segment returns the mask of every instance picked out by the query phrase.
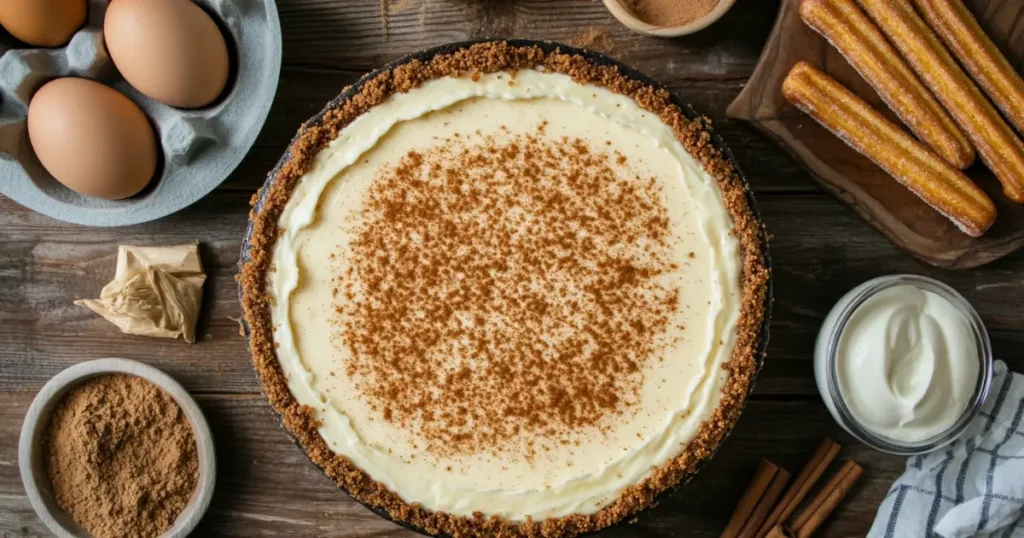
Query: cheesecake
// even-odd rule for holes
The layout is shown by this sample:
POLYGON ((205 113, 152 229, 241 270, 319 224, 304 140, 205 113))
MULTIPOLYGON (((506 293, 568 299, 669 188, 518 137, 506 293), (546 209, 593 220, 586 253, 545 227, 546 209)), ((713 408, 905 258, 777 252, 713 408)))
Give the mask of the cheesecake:
POLYGON ((253 207, 248 252, 240 278, 251 352, 265 395, 313 462, 356 499, 400 522, 432 534, 456 536, 570 536, 607 527, 652 504, 659 494, 683 481, 713 452, 737 419, 756 372, 763 341, 768 274, 763 233, 737 171, 712 143, 707 121, 688 118, 666 92, 573 53, 489 41, 404 62, 366 77, 302 128, 253 207))

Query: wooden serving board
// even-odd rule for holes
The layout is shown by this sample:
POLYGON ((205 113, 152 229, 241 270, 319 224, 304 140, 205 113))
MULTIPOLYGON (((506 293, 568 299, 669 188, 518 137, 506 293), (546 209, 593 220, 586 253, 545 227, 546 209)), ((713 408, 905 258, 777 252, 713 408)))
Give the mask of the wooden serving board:
MULTIPOLYGON (((946 268, 971 268, 993 261, 1024 245, 1024 207, 1007 200, 994 176, 979 162, 966 171, 994 200, 998 209, 997 222, 983 237, 975 239, 966 235, 866 158, 860 155, 785 100, 781 92, 781 83, 792 66, 799 61, 807 61, 831 75, 899 124, 898 120, 872 89, 834 48, 801 21, 798 10, 800 0, 782 0, 779 14, 756 68, 747 85, 726 111, 729 117, 748 121, 789 153, 824 189, 845 203, 902 249, 929 263, 946 268)), ((1024 67, 1024 0, 965 0, 983 27, 1020 73, 1024 67)))

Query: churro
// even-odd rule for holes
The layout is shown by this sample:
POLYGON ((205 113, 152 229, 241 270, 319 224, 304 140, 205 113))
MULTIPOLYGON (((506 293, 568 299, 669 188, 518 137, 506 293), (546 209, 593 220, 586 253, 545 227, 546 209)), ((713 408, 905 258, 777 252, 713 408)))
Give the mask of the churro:
POLYGON ((927 203, 952 221, 956 226, 969 235, 979 237, 994 223, 997 208, 987 194, 959 171, 950 166, 927 148, 839 83, 805 62, 795 65, 783 82, 782 91, 786 99, 813 118, 853 148, 874 162, 927 203))
POLYGON ((1017 129, 1024 134, 1024 81, 984 31, 963 3, 957 0, 913 0, 916 6, 923 17, 975 81, 1017 129))
POLYGON ((1001 182, 1006 196, 1015 202, 1024 203, 1024 144, 972 81, 957 64, 936 35, 916 12, 908 0, 858 0, 860 5, 881 29, 907 62, 965 131, 983 161, 1001 182))
POLYGON ((805 23, 824 37, 850 62, 886 103, 918 138, 954 167, 964 170, 974 162, 975 150, 959 127, 888 42, 883 34, 852 0, 802 0, 799 13, 805 23))

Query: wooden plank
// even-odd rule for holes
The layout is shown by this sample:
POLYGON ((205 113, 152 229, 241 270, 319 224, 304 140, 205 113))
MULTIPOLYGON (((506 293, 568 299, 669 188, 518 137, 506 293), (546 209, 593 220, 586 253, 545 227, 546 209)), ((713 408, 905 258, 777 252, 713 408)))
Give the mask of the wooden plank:
POLYGON ((277 4, 284 36, 284 63, 288 65, 309 65, 369 69, 413 51, 451 42, 488 37, 509 37, 550 40, 581 45, 594 44, 642 69, 699 78, 744 77, 750 73, 768 34, 778 7, 777 0, 748 0, 741 9, 732 10, 714 26, 714 30, 672 40, 657 39, 634 34, 616 21, 599 1, 587 0, 383 0, 350 0, 343 2, 319 0, 294 0, 277 4), (382 5, 388 5, 386 20, 382 13, 382 5), (594 33, 601 33, 602 39, 593 39, 594 33), (665 62, 665 55, 670 55, 673 61, 665 62))
POLYGON ((302 0, 278 5, 285 36, 285 62, 274 106, 256 145, 223 188, 255 190, 273 167, 298 127, 358 77, 403 55, 447 42, 486 36, 508 36, 553 40, 600 50, 655 78, 686 99, 695 109, 711 118, 758 190, 814 191, 814 186, 775 146, 743 123, 725 118, 725 109, 742 88, 753 68, 778 4, 771 0, 760 0, 746 9, 733 10, 715 25, 716 30, 673 40, 656 39, 632 34, 610 16, 599 2, 580 0, 533 0, 525 2, 493 1, 391 0, 388 21, 388 37, 384 37, 380 1, 370 0, 343 3, 302 0))
POLYGON ((390 0, 388 39, 384 39, 380 1, 326 2, 315 0, 297 0, 278 5, 285 37, 285 59, 277 96, 269 118, 253 149, 222 188, 252 191, 259 187, 302 122, 312 116, 345 87, 367 72, 410 52, 451 41, 487 36, 509 36, 553 40, 600 50, 655 78, 686 99, 695 109, 711 118, 757 190, 814 192, 817 188, 774 145, 745 124, 725 118, 725 108, 740 91, 752 71, 763 42, 769 31, 778 2, 771 0, 757 0, 749 8, 733 10, 715 25, 716 30, 673 40, 656 39, 632 34, 608 14, 601 3, 587 0, 534 0, 514 3, 507 0, 491 2, 432 0, 390 0))
MULTIPOLYGON (((259 390, 236 321, 240 315, 234 278, 241 237, 245 228, 249 194, 241 191, 217 191, 192 207, 167 219, 122 229, 98 229, 60 223, 23 208, 6 199, 0 199, 0 226, 6 239, 0 243, 0 349, 5 349, 0 365, 0 391, 36 390, 50 377, 67 366, 91 358, 118 356, 143 360, 161 368, 182 381, 190 390, 204 392, 255 392, 259 390), (202 255, 209 277, 197 344, 121 335, 116 328, 86 309, 72 305, 73 299, 94 296, 112 276, 117 244, 161 245, 182 243, 201 239, 202 255)), ((991 331, 995 353, 1017 370, 1024 370, 1024 361, 1016 351, 1024 347, 1024 332, 1020 328, 1019 305, 1024 299, 1024 251, 987 267, 966 272, 944 271, 925 266, 902 254, 836 201, 822 195, 764 195, 759 198, 764 219, 774 238, 771 245, 775 276, 775 302, 769 358, 757 384, 757 395, 797 394, 816 398, 810 360, 817 329, 828 310, 843 293, 867 279, 889 273, 910 272, 933 276, 957 288, 974 304, 991 331)))
POLYGON ((710 30, 680 39, 662 40, 633 35, 609 16, 599 0, 386 0, 386 24, 378 0, 290 0, 278 3, 285 39, 285 59, 278 94, 263 132, 236 172, 214 193, 187 210, 158 222, 114 230, 85 228, 53 221, 0 198, 0 350, 0 500, 0 536, 47 536, 25 499, 17 472, 16 445, 22 418, 36 390, 57 371, 83 360, 111 355, 140 359, 167 371, 196 394, 215 431, 220 470, 214 505, 195 536, 415 536, 353 502, 320 474, 283 432, 259 391, 236 320, 240 314, 233 277, 250 194, 260 186, 300 124, 365 72, 410 52, 450 41, 496 36, 548 39, 601 50, 664 83, 712 120, 752 182, 773 241, 776 298, 769 357, 741 423, 713 461, 689 484, 635 521, 602 534, 610 537, 717 536, 761 456, 796 472, 824 434, 850 445, 842 457, 853 457, 869 468, 864 480, 820 534, 824 536, 864 536, 884 493, 903 468, 903 459, 874 453, 842 433, 817 399, 810 358, 818 325, 839 295, 864 280, 892 272, 927 274, 952 284, 976 306, 991 331, 996 357, 1009 358, 1011 368, 1024 371, 1024 359, 1016 358, 1024 342, 1018 314, 1024 291, 1024 252, 971 272, 938 271, 908 258, 832 199, 818 194, 810 179, 768 141, 744 124, 725 119, 725 109, 747 81, 774 19, 779 0, 745 0, 710 30), (198 344, 125 336, 94 314, 70 304, 74 298, 94 296, 112 274, 117 243, 170 244, 200 239, 209 276, 198 344))
MULTIPOLYGON (((258 395, 202 395, 197 398, 214 432, 218 461, 217 489, 211 509, 194 535, 256 538, 279 536, 352 536, 411 537, 416 535, 376 516, 334 487, 305 457, 280 428, 267 403, 258 395)), ((751 401, 739 424, 719 453, 688 485, 665 498, 658 507, 639 516, 636 523, 615 528, 602 536, 617 537, 694 536, 717 537, 761 457, 766 457, 796 474, 824 435, 831 435, 847 447, 839 458, 854 458, 868 468, 867 473, 822 532, 820 536, 864 536, 870 524, 876 507, 903 468, 903 458, 881 455, 857 444, 837 427, 822 405, 810 407, 801 402, 751 401)), ((8 433, 0 437, 0 536, 47 536, 24 496, 16 461, 17 434, 33 393, 8 393, 0 395, 0 431, 8 433)))

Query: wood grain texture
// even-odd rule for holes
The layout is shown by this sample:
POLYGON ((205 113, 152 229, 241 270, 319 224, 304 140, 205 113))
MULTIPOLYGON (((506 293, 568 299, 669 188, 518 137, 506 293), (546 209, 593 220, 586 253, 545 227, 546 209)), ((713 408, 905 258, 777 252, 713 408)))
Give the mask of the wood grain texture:
MULTIPOLYGON (((0 244, 0 272, 19 284, 0 287, 0 304, 7 305, 0 314, 0 347, 6 351, 0 366, 0 390, 36 390, 59 370, 83 360, 114 355, 145 361, 170 373, 195 392, 255 392, 259 390, 237 322, 240 313, 234 276, 248 209, 248 193, 220 189, 189 209, 159 221, 122 229, 92 229, 60 223, 0 199, 0 226, 8 238, 0 244), (201 253, 209 278, 204 290, 204 306, 195 344, 125 335, 88 309, 71 304, 74 299, 95 296, 112 277, 118 243, 148 245, 183 243, 201 239, 201 253)), ((1020 324, 1013 301, 1024 302, 1024 255, 1014 255, 983 274, 938 270, 903 256, 882 237, 862 226, 854 216, 835 202, 819 195, 763 195, 758 202, 773 239, 772 250, 776 291, 769 358, 758 380, 756 395, 817 395, 810 373, 813 344, 819 325, 837 298, 864 280, 894 272, 912 272, 940 278, 963 293, 975 306, 993 334, 996 352, 1011 357, 1011 364, 1024 371, 1024 362, 1010 352, 1024 347, 1024 335, 1014 331, 1020 324)))
MULTIPOLYGON (((364 537, 369 536, 417 536, 373 514, 339 490, 313 466, 283 432, 261 395, 201 395, 197 399, 213 429, 218 455, 218 485, 212 506, 194 535, 251 537, 302 536, 364 537)), ((602 533, 601 537, 716 536, 762 456, 794 472, 807 460, 822 435, 832 435, 846 447, 838 461, 853 458, 871 469, 852 494, 846 509, 839 512, 820 536, 863 536, 874 512, 873 501, 882 497, 903 466, 902 458, 879 456, 842 433, 821 405, 809 410, 803 402, 765 402, 751 402, 728 442, 690 484, 668 496, 658 507, 639 516, 634 524, 622 525, 602 533), (795 416, 800 416, 801 427, 792 427, 795 416)), ((38 536, 46 534, 25 500, 16 465, 17 436, 1 436, 0 449, 0 534, 38 536)), ((0 431, 16 431, 33 396, 27 393, 0 393, 0 431)), ((829 476, 839 465, 833 464, 829 476)))
POLYGON ((659 77, 668 74, 694 79, 745 79, 751 71, 770 28, 764 24, 764 17, 773 13, 777 2, 773 0, 745 0, 740 9, 731 10, 709 30, 674 41, 642 36, 631 32, 615 20, 599 0, 387 0, 387 23, 382 19, 380 0, 362 0, 339 2, 320 0, 289 0, 277 2, 284 34, 284 61, 285 65, 340 66, 366 71, 411 52, 448 42, 487 37, 512 37, 578 43, 587 29, 600 29, 607 34, 613 52, 629 56, 631 65, 659 77))
MULTIPOLYGON (((45 381, 65 367, 92 358, 119 356, 140 360, 168 372, 195 395, 215 432, 219 475, 213 506, 194 536, 384 537, 415 536, 356 504, 316 470, 283 431, 260 393, 237 323, 240 313, 234 276, 249 200, 302 122, 368 70, 417 49, 452 40, 497 35, 551 39, 586 46, 588 42, 665 83, 710 118, 736 156, 757 195, 772 241, 776 294, 768 359, 740 424, 718 454, 693 482, 632 523, 599 534, 610 537, 717 536, 762 456, 798 471, 823 435, 831 435, 848 446, 840 459, 854 457, 869 469, 866 477, 819 535, 825 537, 863 536, 885 491, 903 467, 902 459, 878 455, 842 434, 820 402, 812 377, 811 353, 818 326, 835 300, 853 286, 879 275, 901 272, 923 273, 951 284, 974 304, 991 331, 996 354, 1018 371, 1024 370, 1024 334, 1019 317, 1024 295, 1024 251, 970 272, 936 269, 906 256, 837 201, 819 193, 812 179, 773 143, 741 121, 727 119, 724 111, 749 78, 778 8, 776 0, 743 0, 710 30, 676 40, 661 40, 629 34, 595 0, 391 0, 385 38, 379 0, 280 0, 279 5, 285 37, 285 62, 275 105, 257 143, 234 174, 218 190, 190 208, 160 221, 119 229, 93 229, 56 222, 0 197, 0 356, 0 537, 46 536, 24 495, 16 469, 16 441, 28 403, 45 381), (70 301, 96 295, 113 274, 117 244, 175 244, 199 239, 208 276, 197 344, 121 335, 115 327, 70 301)), ((997 15, 1004 10, 993 0, 990 9, 997 15)))
MULTIPOLYGON (((824 189, 848 205, 901 248, 930 263, 948 268, 971 268, 990 262, 1024 246, 1024 207, 1007 199, 994 175, 980 163, 964 172, 987 192, 996 204, 999 215, 995 224, 982 238, 971 238, 877 166, 786 101, 781 92, 782 81, 793 65, 800 61, 807 61, 831 75, 899 125, 899 121, 872 88, 828 42, 802 22, 798 11, 800 0, 783 0, 781 9, 758 66, 744 90, 727 109, 730 117, 749 121, 804 166, 824 189)), ((987 0, 966 0, 982 25, 1020 72, 1024 55, 1024 39, 1020 34, 1024 2, 991 2, 987 0)))

